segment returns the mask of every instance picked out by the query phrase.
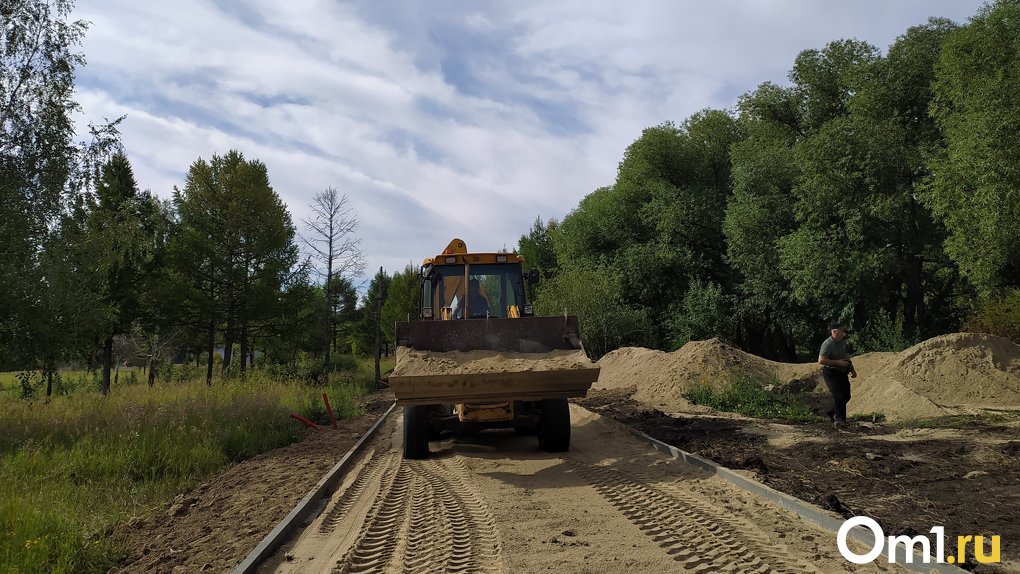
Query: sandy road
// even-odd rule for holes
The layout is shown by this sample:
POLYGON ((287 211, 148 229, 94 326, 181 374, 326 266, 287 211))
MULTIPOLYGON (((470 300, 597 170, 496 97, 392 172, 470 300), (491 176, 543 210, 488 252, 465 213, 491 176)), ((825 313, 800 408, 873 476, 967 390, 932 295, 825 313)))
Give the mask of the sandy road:
POLYGON ((839 556, 833 535, 728 484, 650 450, 614 423, 574 405, 572 451, 562 456, 539 452, 534 438, 484 432, 473 439, 432 443, 433 457, 425 461, 401 461, 401 418, 392 417, 349 472, 321 514, 299 536, 262 567, 260 572, 305 573, 399 572, 404 573, 451 572, 682 572, 783 573, 880 572, 889 570, 876 564, 857 568, 839 556))

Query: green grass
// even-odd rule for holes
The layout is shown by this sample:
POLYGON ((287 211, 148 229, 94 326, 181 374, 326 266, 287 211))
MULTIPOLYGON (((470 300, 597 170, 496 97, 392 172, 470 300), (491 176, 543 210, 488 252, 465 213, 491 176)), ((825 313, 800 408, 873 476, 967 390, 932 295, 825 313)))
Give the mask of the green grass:
MULTIPOLYGON (((53 395, 68 394, 76 389, 86 387, 98 390, 101 384, 102 371, 89 371, 78 369, 60 369, 53 378, 53 395)), ((25 372, 0 372, 0 402, 10 399, 22 398, 23 392, 23 386, 19 377, 25 372)), ((122 367, 118 372, 111 372, 111 385, 116 378, 118 384, 130 385, 144 382, 145 376, 139 367, 122 367)), ((44 398, 46 391, 46 381, 40 371, 28 371, 29 381, 36 398, 44 398)))
POLYGON ((16 389, 18 385, 15 372, 0 372, 0 401, 7 397, 7 393, 16 389))
POLYGON ((761 381, 746 373, 739 372, 733 374, 725 386, 719 388, 706 384, 701 384, 684 393, 684 397, 695 404, 707 406, 717 410, 737 413, 753 417, 778 419, 794 422, 812 422, 822 420, 818 415, 814 414, 810 408, 800 402, 791 394, 782 388, 781 382, 776 379, 761 381))
MULTIPOLYGON (((210 388, 199 378, 176 384, 126 385, 123 378, 107 398, 88 387, 77 387, 66 395, 23 400, 8 390, 0 401, 0 573, 78 573, 105 572, 125 554, 117 539, 106 534, 132 517, 150 515, 179 493, 195 486, 233 463, 298 440, 305 431, 287 415, 293 411, 323 423, 328 420, 320 396, 326 391, 337 416, 344 419, 361 413, 358 400, 373 381, 373 364, 361 360, 358 372, 334 373, 327 387, 312 387, 293 381, 270 380, 263 371, 251 371, 245 381, 216 379, 210 388)), ((5 372, 1 379, 6 385, 11 376, 5 372)))

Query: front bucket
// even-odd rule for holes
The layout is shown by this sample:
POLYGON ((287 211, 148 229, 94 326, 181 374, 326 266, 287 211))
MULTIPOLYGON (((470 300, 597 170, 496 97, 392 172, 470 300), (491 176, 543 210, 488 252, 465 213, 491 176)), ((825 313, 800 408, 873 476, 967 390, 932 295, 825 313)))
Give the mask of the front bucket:
POLYGON ((388 380, 398 402, 404 404, 448 404, 464 402, 527 400, 583 396, 598 378, 599 369, 585 354, 580 342, 577 317, 569 316, 527 318, 400 322, 396 323, 397 363, 388 380))

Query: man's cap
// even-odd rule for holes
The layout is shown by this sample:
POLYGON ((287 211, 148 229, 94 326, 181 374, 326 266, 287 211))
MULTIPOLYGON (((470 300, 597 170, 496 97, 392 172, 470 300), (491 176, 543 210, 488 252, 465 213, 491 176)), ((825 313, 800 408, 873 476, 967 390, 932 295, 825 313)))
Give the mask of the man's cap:
POLYGON ((845 324, 841 323, 831 323, 829 326, 829 330, 841 330, 845 332, 849 332, 850 331, 849 327, 845 324))

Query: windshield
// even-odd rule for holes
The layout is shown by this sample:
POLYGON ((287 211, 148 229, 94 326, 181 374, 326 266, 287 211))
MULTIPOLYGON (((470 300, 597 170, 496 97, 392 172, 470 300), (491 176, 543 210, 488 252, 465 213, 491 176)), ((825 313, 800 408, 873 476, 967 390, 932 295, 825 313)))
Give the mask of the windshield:
POLYGON ((431 287, 431 297, 434 308, 448 314, 453 319, 494 317, 501 318, 509 317, 511 307, 517 307, 523 304, 522 283, 519 265, 491 264, 478 264, 470 266, 465 275, 465 265, 445 265, 436 267, 431 287))

